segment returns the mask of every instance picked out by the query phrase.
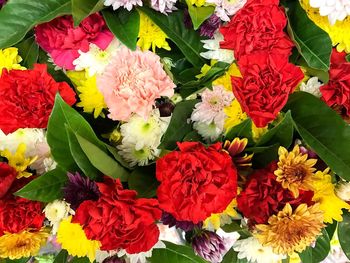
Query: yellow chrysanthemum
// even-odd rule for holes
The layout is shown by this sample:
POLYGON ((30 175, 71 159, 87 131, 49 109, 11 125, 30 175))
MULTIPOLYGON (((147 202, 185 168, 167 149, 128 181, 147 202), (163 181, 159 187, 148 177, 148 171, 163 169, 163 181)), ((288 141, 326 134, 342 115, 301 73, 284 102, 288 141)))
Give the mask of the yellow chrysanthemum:
POLYGON ((225 89, 229 91, 232 91, 232 86, 231 77, 233 76, 238 77, 242 77, 242 76, 237 65, 234 62, 225 73, 225 74, 213 81, 213 85, 220 85, 224 86, 225 89))
POLYGON ((324 213, 324 222, 328 223, 332 223, 333 219, 337 221, 343 221, 342 214, 343 214, 342 209, 350 209, 350 205, 345 202, 338 197, 335 193, 335 187, 332 183, 331 175, 329 175, 329 168, 328 168, 322 172, 323 171, 317 171, 313 177, 312 186, 314 191, 314 195, 312 200, 320 204, 320 208, 324 213))
POLYGON ((235 198, 232 201, 222 213, 219 213, 213 214, 204 221, 203 227, 210 230, 216 230, 220 228, 222 226, 231 223, 233 218, 237 218, 238 214, 234 208, 237 206, 237 202, 235 198))
POLYGON ((1 152, 1 156, 6 158, 8 160, 8 164, 12 167, 17 171, 17 179, 24 177, 27 178, 29 177, 33 174, 26 171, 26 169, 38 158, 36 157, 30 157, 26 158, 25 155, 26 150, 26 146, 24 143, 20 143, 15 153, 13 154, 7 149, 6 149, 1 152))
POLYGON ((309 0, 301 0, 300 3, 304 10, 306 10, 308 17, 319 27, 329 34, 332 41, 333 46, 337 46, 337 50, 340 52, 345 50, 348 53, 350 53, 350 16, 346 17, 343 21, 338 21, 333 25, 330 24, 327 16, 321 16, 318 9, 310 7, 309 0))
POLYGON ((274 172, 276 176, 276 180, 281 183, 282 187, 288 189, 293 193, 295 197, 299 197, 299 189, 308 190, 312 190, 313 176, 316 169, 312 167, 317 163, 317 159, 308 159, 308 155, 301 153, 298 145, 296 145, 290 153, 286 148, 281 146, 278 151, 279 159, 278 165, 278 169, 274 172))
POLYGON ((137 44, 143 51, 145 50, 149 50, 152 46, 152 51, 155 52, 156 47, 158 48, 162 48, 167 50, 171 50, 170 46, 166 40, 167 36, 150 18, 143 13, 139 11, 140 17, 140 24, 137 44))
POLYGON ((49 234, 46 229, 43 228, 39 231, 33 232, 25 230, 21 232, 17 233, 6 233, 0 237, 0 258, 8 258, 12 260, 21 258, 25 257, 36 256, 39 252, 40 248, 46 243, 46 239, 48 238, 49 234))
POLYGON ((267 246, 271 246, 276 254, 287 254, 291 255, 295 252, 301 252, 313 242, 314 242, 324 226, 323 221, 323 213, 318 204, 309 207, 305 204, 300 204, 294 211, 288 202, 283 209, 276 215, 271 216, 268 221, 268 224, 262 224, 256 225, 256 230, 255 235, 262 244, 267 246))
POLYGON ((194 5, 198 7, 204 6, 203 5, 207 2, 204 0, 189 0, 187 1, 186 1, 188 5, 194 5))
POLYGON ((103 109, 107 109, 102 93, 98 90, 96 82, 96 76, 88 77, 83 70, 82 72, 71 71, 66 73, 72 81, 79 93, 78 95, 80 100, 77 104, 78 107, 82 107, 84 112, 89 113, 93 113, 95 119, 99 116, 104 117, 103 109))
POLYGON ((72 216, 62 220, 58 228, 57 235, 57 242, 61 244, 62 248, 67 250, 70 255, 79 257, 83 257, 87 256, 92 263, 95 259, 96 251, 100 248, 101 244, 99 241, 94 240, 90 240, 86 237, 85 233, 80 224, 75 223, 71 223, 72 216))
POLYGON ((18 54, 18 49, 13 47, 9 47, 11 48, 1 49, 0 50, 0 76, 1 74, 3 69, 5 68, 8 70, 15 69, 23 70, 27 69, 19 64, 22 60, 22 59, 18 54))

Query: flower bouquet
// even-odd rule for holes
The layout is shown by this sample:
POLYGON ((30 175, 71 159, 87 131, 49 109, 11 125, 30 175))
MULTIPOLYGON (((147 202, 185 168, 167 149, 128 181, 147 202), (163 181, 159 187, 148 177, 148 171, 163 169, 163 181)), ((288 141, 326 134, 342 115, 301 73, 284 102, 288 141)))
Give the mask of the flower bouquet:
POLYGON ((0 262, 13 263, 145 263, 219 263, 350 262, 350 55, 350 2, 341 0, 112 0, 1 0, 0 16, 0 262))

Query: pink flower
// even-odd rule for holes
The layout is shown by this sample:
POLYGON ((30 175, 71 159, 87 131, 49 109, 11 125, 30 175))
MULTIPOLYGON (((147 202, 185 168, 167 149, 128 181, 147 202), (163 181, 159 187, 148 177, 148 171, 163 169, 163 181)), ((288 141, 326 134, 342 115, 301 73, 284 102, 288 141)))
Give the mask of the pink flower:
POLYGON ((101 15, 95 13, 84 19, 78 27, 74 27, 72 16, 63 16, 46 23, 39 25, 35 28, 36 42, 52 57, 55 64, 65 69, 74 70, 73 61, 79 57, 78 49, 84 52, 89 52, 89 44, 92 43, 96 45, 103 50, 107 48, 113 38, 113 34, 108 29, 101 15))
POLYGON ((108 117, 115 120, 127 121, 131 116, 134 113, 146 119, 150 114, 157 98, 164 96, 171 97, 174 93, 175 85, 162 68, 159 57, 150 51, 143 52, 139 51, 131 51, 125 47, 121 47, 111 60, 105 71, 97 79, 97 84, 99 89, 103 95, 110 112, 108 117))

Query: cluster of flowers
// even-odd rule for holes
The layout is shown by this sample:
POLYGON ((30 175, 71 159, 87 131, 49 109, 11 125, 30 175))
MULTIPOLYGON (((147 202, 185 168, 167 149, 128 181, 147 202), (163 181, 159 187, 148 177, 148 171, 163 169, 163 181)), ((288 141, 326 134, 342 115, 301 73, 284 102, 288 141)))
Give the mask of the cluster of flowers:
MULTIPOLYGON (((168 240, 178 244, 190 243, 196 255, 210 262, 221 262, 228 251, 235 251, 238 258, 254 263, 277 263, 284 259, 300 261, 298 254, 313 245, 328 224, 342 221, 344 211, 350 211, 350 183, 338 179, 327 165, 304 141, 296 140, 290 149, 280 146, 276 152, 276 158, 262 167, 253 166, 253 154, 247 144, 256 142, 285 116, 281 112, 292 92, 305 91, 321 99, 347 121, 350 116, 350 63, 346 59, 346 52, 350 52, 350 39, 340 38, 333 29, 350 21, 350 5, 341 1, 299 1, 310 18, 330 35, 335 46, 331 58, 328 83, 323 83, 316 77, 305 76, 302 68, 289 62, 294 44, 286 32, 287 20, 284 9, 277 0, 188 0, 189 7, 214 7, 213 12, 198 29, 206 51, 199 54, 208 62, 200 69, 199 80, 214 68, 216 62, 229 63, 227 71, 213 80, 210 85, 189 96, 181 96, 172 70, 175 66, 170 56, 159 56, 156 52, 165 48, 167 55, 173 46, 168 37, 146 14, 139 10, 140 24, 136 51, 130 50, 112 34, 101 13, 90 14, 75 27, 72 15, 65 15, 34 27, 35 41, 50 59, 27 69, 21 65, 22 60, 15 46, 0 50, 0 174, 0 258, 16 259, 34 257, 40 263, 39 254, 44 255, 49 251, 66 250, 71 257, 86 257, 90 262, 117 263, 142 263, 152 256, 154 249, 165 249, 168 240), (97 137, 114 150, 113 155, 121 158, 118 162, 130 171, 155 166, 156 191, 151 198, 143 198, 125 182, 102 173, 96 178, 89 178, 80 171, 73 170, 65 171, 59 182, 54 178, 56 165, 60 169, 45 138, 57 92, 67 105, 74 108, 93 123, 103 123, 113 128, 94 127, 97 137), (174 142, 176 147, 166 150, 160 146, 174 116, 178 102, 193 102, 193 108, 183 123, 189 125, 196 138, 174 142), (41 176, 50 176, 61 192, 45 203, 20 197, 22 187, 40 180, 41 176), (236 137, 226 140, 228 132, 250 118, 252 122, 252 139, 236 137), (57 82, 49 72, 46 63, 55 67, 56 72, 63 72, 68 82, 57 82), (241 231, 229 231, 230 226, 241 231)), ((149 6, 160 13, 168 14, 182 7, 174 0, 151 0, 149 6)), ((144 4, 141 0, 104 0, 104 5, 115 9, 124 8, 129 11, 144 4)), ((184 25, 193 31, 190 13, 182 9, 184 25)), ((54 256, 50 255, 44 259, 53 261, 54 256)), ((56 126, 65 125, 57 120, 56 126)), ((332 242, 338 242, 335 234, 332 242)))

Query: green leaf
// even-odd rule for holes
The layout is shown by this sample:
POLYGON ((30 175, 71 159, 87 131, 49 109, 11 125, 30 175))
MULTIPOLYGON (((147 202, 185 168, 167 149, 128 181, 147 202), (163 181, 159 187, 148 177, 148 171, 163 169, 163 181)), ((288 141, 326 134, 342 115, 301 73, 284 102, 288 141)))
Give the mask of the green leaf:
POLYGON ((17 44, 16 47, 18 48, 18 52, 22 59, 21 65, 22 65, 27 68, 33 68, 34 63, 36 63, 38 59, 39 53, 39 47, 36 42, 34 36, 32 36, 28 38, 17 44))
POLYGON ((301 253, 299 253, 299 255, 303 263, 318 263, 322 261, 326 258, 329 253, 330 249, 330 240, 327 231, 324 229, 322 229, 322 235, 317 238, 316 242, 315 247, 311 247, 311 246, 307 248, 301 253))
POLYGON ((291 110, 294 125, 301 137, 336 174, 346 180, 350 180, 350 128, 335 111, 330 108, 322 101, 310 94, 303 92, 298 92, 291 95, 287 104, 284 109, 286 111, 291 110))
POLYGON ((66 263, 67 261, 68 256, 68 252, 65 250, 61 250, 56 257, 53 263, 66 263))
POLYGON ((118 150, 114 147, 107 144, 105 144, 105 145, 110 153, 114 156, 115 160, 119 163, 124 167, 129 170, 132 169, 128 163, 122 158, 118 152, 118 150))
POLYGON ((2 259, 4 260, 3 262, 0 258, 0 263, 26 263, 31 259, 28 257, 27 258, 13 259, 15 260, 6 259, 2 259))
POLYGON ((109 10, 103 10, 102 13, 109 28, 116 37, 120 41, 131 50, 136 50, 137 39, 139 31, 140 21, 140 16, 136 9, 129 11, 123 8, 119 8, 119 9, 115 11, 109 10))
POLYGON ((328 224, 325 229, 326 229, 327 233, 328 233, 329 239, 332 239, 336 229, 337 229, 338 222, 334 220, 332 224, 328 224))
POLYGON ((350 234, 349 236, 350 230, 350 214, 348 211, 344 211, 343 217, 343 221, 339 222, 338 224, 338 228, 337 232, 340 244, 342 248, 348 259, 350 259, 350 234))
POLYGON ((299 1, 286 1, 287 13, 289 23, 288 24, 288 29, 292 39, 293 39, 300 53, 304 58, 310 67, 327 71, 330 65, 330 57, 332 50, 332 43, 330 38, 328 34, 320 28, 313 23, 308 17, 304 9, 300 5, 299 1))
POLYGON ((87 157, 94 166, 105 175, 109 176, 113 178, 119 178, 122 182, 127 180, 129 173, 128 171, 101 149, 90 141, 81 136, 76 132, 75 135, 78 141, 80 146, 87 157))
POLYGON ((206 6, 198 7, 194 6, 189 2, 191 1, 186 1, 188 6, 188 11, 190 16, 195 30, 197 30, 203 22, 207 19, 214 13, 215 7, 213 6, 206 6))
POLYGON ((191 63, 197 68, 201 68, 205 64, 205 60, 199 55, 203 50, 203 43, 201 43, 201 39, 198 33, 191 29, 187 29, 184 22, 183 12, 181 11, 172 12, 171 14, 165 15, 159 13, 149 8, 145 7, 139 7, 139 9, 147 15, 154 23, 158 25, 177 46, 185 56, 188 60, 191 63))
POLYGON ((241 123, 233 127, 229 130, 227 132, 225 136, 226 139, 228 140, 232 140, 237 137, 243 138, 247 138, 250 141, 252 141, 252 122, 250 118, 248 118, 241 123))
POLYGON ((308 248, 303 251, 304 252, 299 253, 299 257, 300 257, 302 263, 311 263, 313 262, 312 251, 310 248, 308 248))
POLYGON ((85 18, 94 13, 98 12, 104 8, 104 1, 102 0, 71 0, 72 2, 72 13, 74 21, 74 26, 78 26, 84 18, 85 18))
POLYGON ((37 24, 49 21, 57 17, 71 12, 71 5, 70 0, 47 0, 43 1, 33 0, 11 0, 1 9, 0 16, 0 48, 4 48, 12 46, 22 40, 30 29, 32 29, 37 24))
POLYGON ((234 251, 232 247, 225 255, 222 261, 220 262, 223 263, 237 263, 238 259, 237 257, 238 253, 239 252, 234 251))
POLYGON ((291 145, 293 138, 293 133, 294 129, 293 126, 293 122, 290 111, 288 111, 280 122, 261 137, 261 139, 257 142, 256 146, 268 145, 272 145, 276 143, 278 143, 282 146, 286 147, 287 148, 291 145))
POLYGON ((277 143, 272 145, 264 147, 257 147, 249 148, 245 151, 251 152, 250 151, 255 153, 253 157, 253 167, 256 168, 261 168, 265 167, 272 161, 278 159, 278 148, 280 147, 279 143, 277 143))
POLYGON ((243 229, 242 228, 240 225, 240 221, 233 221, 232 223, 228 224, 225 225, 220 228, 226 232, 226 233, 235 232, 243 229))
POLYGON ((68 263, 90 263, 90 261, 88 257, 75 257, 68 263))
POLYGON ((88 122, 76 111, 64 102, 60 95, 56 94, 55 103, 48 123, 47 140, 51 150, 51 153, 55 161, 63 168, 68 171, 76 171, 80 169, 76 164, 75 160, 72 155, 70 151, 69 142, 65 129, 65 125, 71 129, 74 133, 83 134, 85 138, 95 144, 101 149, 105 150, 104 143, 99 140, 92 129, 88 122))
POLYGON ((170 263, 207 263, 207 261, 196 255, 195 254, 192 248, 188 246, 178 245, 166 241, 162 241, 166 244, 166 248, 158 248, 154 249, 152 253, 152 257, 149 259, 151 263, 165 263, 163 262, 170 263))
POLYGON ((21 189, 16 192, 15 191, 15 195, 31 200, 41 201, 42 202, 49 202, 53 201, 62 197, 62 193, 61 189, 64 185, 68 179, 67 180, 66 172, 58 168, 50 171, 38 177, 30 182, 21 189))
POLYGON ((159 184, 156 178, 155 177, 155 165, 150 165, 152 166, 137 167, 130 175, 128 179, 128 184, 130 189, 135 190, 137 191, 138 195, 138 197, 149 198, 154 197, 159 184))
POLYGON ((91 163, 81 148, 74 133, 72 129, 67 126, 67 124, 65 124, 66 131, 69 144, 70 152, 74 160, 83 173, 88 177, 92 179, 96 179, 100 173, 91 163))
POLYGON ((198 100, 188 100, 177 103, 175 108, 169 125, 162 139, 161 143, 158 148, 163 149, 173 150, 177 147, 176 143, 181 142, 185 135, 192 131, 192 125, 186 121, 191 115, 194 107, 198 100))
POLYGON ((350 54, 347 54, 346 57, 346 61, 349 62, 350 62, 350 54))

